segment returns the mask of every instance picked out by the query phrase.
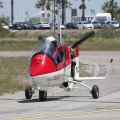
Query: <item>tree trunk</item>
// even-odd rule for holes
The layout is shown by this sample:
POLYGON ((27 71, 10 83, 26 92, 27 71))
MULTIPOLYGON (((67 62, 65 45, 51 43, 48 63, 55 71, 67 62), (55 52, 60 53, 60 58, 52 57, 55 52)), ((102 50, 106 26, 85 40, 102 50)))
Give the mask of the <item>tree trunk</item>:
POLYGON ((65 0, 63 0, 62 3, 62 25, 64 25, 65 17, 65 0))
POLYGON ((83 1, 83 3, 82 7, 83 5, 82 10, 82 21, 84 21, 85 13, 85 5, 83 1))
POLYGON ((11 0, 11 23, 13 23, 14 19, 14 0, 11 0))
POLYGON ((112 0, 112 12, 111 10, 112 16, 112 21, 114 17, 114 0, 112 0))

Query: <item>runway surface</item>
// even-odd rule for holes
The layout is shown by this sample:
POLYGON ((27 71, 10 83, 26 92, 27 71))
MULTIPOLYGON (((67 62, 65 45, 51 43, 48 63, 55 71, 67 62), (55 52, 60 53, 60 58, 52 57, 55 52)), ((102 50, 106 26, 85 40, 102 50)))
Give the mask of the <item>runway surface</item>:
MULTIPOLYGON (((89 93, 88 89, 84 88, 83 86, 75 85, 75 89, 74 87, 70 92, 67 92, 62 89, 57 87, 53 87, 49 88, 47 101, 43 102, 40 102, 38 96, 38 92, 36 92, 33 96, 31 100, 26 100, 25 98, 24 91, 21 91, 14 94, 7 94, 3 96, 0 96, 0 120, 54 120, 89 120, 119 120, 120 118, 120 52, 81 52, 80 55, 80 61, 88 66, 87 69, 86 67, 87 72, 92 73, 93 76, 98 76, 105 75, 107 67, 108 67, 109 61, 112 57, 114 59, 110 73, 110 75, 106 80, 92 81, 88 81, 85 83, 91 87, 94 85, 98 85, 100 90, 100 95, 99 99, 93 99, 91 93, 89 93)), ((28 56, 31 54, 28 52, 19 52, 21 53, 15 52, 17 53, 14 53, 14 57, 16 57, 16 54, 20 56, 28 56)), ((12 53, 7 54, 0 52, 0 57, 9 57, 13 55, 12 53)))

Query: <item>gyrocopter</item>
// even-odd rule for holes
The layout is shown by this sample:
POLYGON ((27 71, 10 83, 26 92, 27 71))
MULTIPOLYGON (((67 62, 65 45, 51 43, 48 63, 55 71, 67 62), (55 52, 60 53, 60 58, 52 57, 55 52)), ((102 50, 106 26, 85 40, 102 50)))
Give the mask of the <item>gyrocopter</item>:
MULTIPOLYGON (((33 54, 30 59, 29 66, 29 77, 34 87, 33 89, 30 85, 26 86, 25 91, 25 95, 26 99, 31 99, 33 94, 34 94, 36 88, 39 92, 39 100, 41 101, 45 101, 47 98, 47 91, 49 87, 53 86, 58 86, 58 88, 62 88, 67 91, 70 91, 74 84, 78 84, 83 86, 87 88, 91 93, 94 99, 97 99, 99 96, 99 89, 97 85, 93 85, 93 87, 91 88, 82 82, 84 81, 95 80, 99 80, 106 79, 106 78, 109 72, 107 72, 107 75, 104 77, 80 77, 79 74, 80 69, 79 64, 79 49, 78 45, 80 44, 89 38, 89 37, 94 35, 94 31, 91 32, 86 35, 71 46, 61 39, 60 19, 59 12, 59 8, 60 2, 59 0, 57 1, 58 11, 58 29, 59 33, 57 38, 51 36, 44 39, 38 40, 38 42, 33 50, 33 54)), ((112 59, 111 58, 110 63, 112 63, 112 59)))

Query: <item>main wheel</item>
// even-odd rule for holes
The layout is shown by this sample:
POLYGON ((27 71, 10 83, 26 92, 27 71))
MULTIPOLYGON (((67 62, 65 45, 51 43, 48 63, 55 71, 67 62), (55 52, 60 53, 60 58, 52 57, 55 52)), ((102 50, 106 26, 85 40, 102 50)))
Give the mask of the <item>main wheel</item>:
POLYGON ((46 101, 47 95, 47 91, 39 91, 39 100, 42 101, 46 101))
POLYGON ((97 85, 94 85, 91 92, 94 99, 98 99, 99 95, 99 89, 97 85))
POLYGON ((25 90, 25 95, 26 99, 31 99, 32 95, 32 87, 28 85, 25 90))

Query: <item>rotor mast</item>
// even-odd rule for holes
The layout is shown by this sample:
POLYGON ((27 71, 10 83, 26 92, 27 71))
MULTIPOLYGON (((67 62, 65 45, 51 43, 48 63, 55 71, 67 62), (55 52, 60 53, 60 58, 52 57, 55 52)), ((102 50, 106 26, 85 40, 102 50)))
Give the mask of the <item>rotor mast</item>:
POLYGON ((61 27, 60 18, 60 8, 61 0, 57 0, 56 4, 57 2, 57 8, 58 20, 58 42, 61 43, 61 29, 60 25, 61 27))

